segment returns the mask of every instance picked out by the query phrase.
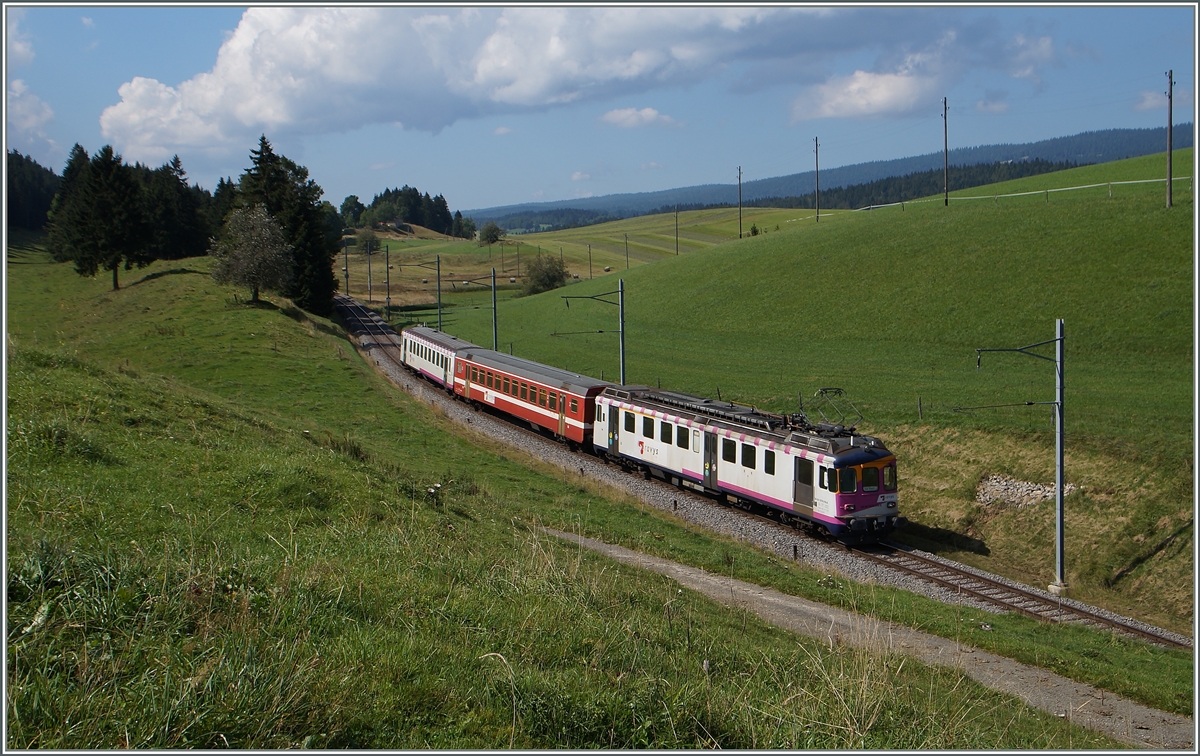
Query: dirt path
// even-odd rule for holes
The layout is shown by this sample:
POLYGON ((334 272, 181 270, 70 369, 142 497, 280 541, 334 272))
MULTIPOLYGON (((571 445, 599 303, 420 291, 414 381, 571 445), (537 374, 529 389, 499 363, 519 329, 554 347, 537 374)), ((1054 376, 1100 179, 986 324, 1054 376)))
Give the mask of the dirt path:
POLYGON ((569 533, 543 528, 547 533, 598 552, 623 563, 654 571, 676 580, 681 585, 727 605, 747 609, 769 623, 794 632, 840 644, 855 645, 911 655, 928 664, 957 667, 984 686, 1013 695, 1031 706, 1067 719, 1131 745, 1145 748, 1195 750, 1195 726, 1190 718, 1159 711, 1067 678, 968 646, 908 628, 789 595, 770 589, 569 533))

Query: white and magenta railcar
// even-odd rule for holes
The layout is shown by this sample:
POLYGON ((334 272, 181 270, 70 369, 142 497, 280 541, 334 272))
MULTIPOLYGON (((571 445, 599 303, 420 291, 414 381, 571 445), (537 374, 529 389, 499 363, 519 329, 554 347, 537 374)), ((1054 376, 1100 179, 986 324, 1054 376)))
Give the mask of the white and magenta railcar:
POLYGON ((680 393, 635 386, 609 386, 597 397, 593 444, 597 453, 637 468, 673 484, 716 495, 743 506, 755 503, 777 510, 784 522, 823 531, 846 542, 876 540, 905 522, 898 514, 896 459, 878 438, 854 434, 854 429, 825 423, 811 425, 804 415, 778 415, 759 411, 753 407, 680 393))
POLYGON ((583 445, 591 439, 595 412, 595 397, 613 383, 548 366, 500 352, 476 347, 459 350, 455 361, 453 392, 471 403, 493 408, 528 423, 574 445, 583 445))
POLYGON ((447 390, 451 390, 458 354, 461 350, 479 347, 471 343, 432 328, 421 326, 414 326, 402 330, 402 361, 406 366, 447 390))

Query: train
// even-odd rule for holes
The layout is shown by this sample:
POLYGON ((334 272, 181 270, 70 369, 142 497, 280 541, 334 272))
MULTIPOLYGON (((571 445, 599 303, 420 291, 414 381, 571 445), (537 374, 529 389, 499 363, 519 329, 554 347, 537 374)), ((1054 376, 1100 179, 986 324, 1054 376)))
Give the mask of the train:
POLYGON ((811 422, 805 413, 773 414, 748 405, 644 386, 620 385, 482 347, 426 326, 411 326, 401 331, 401 361, 406 368, 473 406, 490 409, 567 444, 570 448, 745 509, 764 507, 774 512, 781 522, 850 544, 875 542, 906 524, 899 511, 897 459, 881 440, 837 423, 811 422))

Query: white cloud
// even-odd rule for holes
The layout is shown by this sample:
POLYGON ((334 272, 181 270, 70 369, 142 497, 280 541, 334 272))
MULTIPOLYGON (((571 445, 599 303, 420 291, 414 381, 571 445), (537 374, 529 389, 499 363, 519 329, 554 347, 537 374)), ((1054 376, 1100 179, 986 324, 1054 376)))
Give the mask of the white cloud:
POLYGON ((30 64, 34 60, 35 54, 30 36, 20 31, 19 24, 24 15, 24 11, 20 9, 7 10, 8 18, 5 49, 7 64, 11 66, 21 66, 30 64))
POLYGON ((1041 84, 1041 69, 1056 62, 1057 58, 1051 37, 1045 36, 1034 38, 1029 38, 1022 34, 1016 34, 1009 46, 1010 58, 1010 74, 1015 78, 1028 80, 1036 84, 1041 84))
POLYGON ((827 83, 811 88, 806 95, 793 102, 793 120, 835 117, 863 117, 906 114, 935 98, 940 87, 940 80, 935 77, 901 73, 872 73, 860 70, 848 76, 831 78, 827 83))
POLYGON ((614 109, 604 114, 600 119, 606 122, 622 128, 633 128, 641 126, 656 124, 667 125, 675 125, 676 121, 669 116, 660 113, 654 108, 647 107, 639 110, 635 108, 614 109))
POLYGON ((572 174, 571 179, 573 181, 579 181, 589 179, 590 175, 583 172, 577 171, 572 174))
POLYGON ((665 167, 663 164, 656 162, 652 161, 650 162, 641 164, 641 170, 648 170, 661 169, 665 167))
POLYGON ((89 17, 81 17, 81 21, 83 25, 90 28, 94 26, 94 20, 89 17))
POLYGON ((792 121, 834 117, 854 118, 903 115, 933 102, 948 80, 946 59, 953 51, 957 34, 950 30, 926 50, 904 54, 895 66, 895 71, 877 72, 858 70, 849 75, 832 77, 824 83, 809 88, 792 102, 792 121))
POLYGON ((41 135, 43 126, 53 120, 54 114, 50 107, 29 91, 23 80, 15 79, 8 84, 6 95, 6 116, 8 126, 19 134, 41 135))
POLYGON ((493 131, 494 135, 500 136, 508 134, 512 132, 511 128, 500 126, 493 131))
POLYGON ((370 123, 403 121, 407 128, 436 132, 458 120, 492 114, 539 110, 567 103, 608 98, 696 81, 738 59, 786 58, 794 54, 795 35, 828 13, 805 9, 707 8, 521 8, 251 7, 221 47, 212 68, 178 84, 136 77, 119 87, 120 100, 101 115, 101 132, 131 160, 158 161, 185 147, 214 154, 240 152, 262 131, 276 138, 284 133, 327 133, 351 130, 370 123), (361 42, 388 28, 390 42, 365 54, 361 42))
POLYGON ((1140 99, 1133 105, 1133 110, 1138 111, 1145 111, 1162 109, 1166 109, 1168 102, 1165 92, 1145 90, 1140 92, 1140 99))

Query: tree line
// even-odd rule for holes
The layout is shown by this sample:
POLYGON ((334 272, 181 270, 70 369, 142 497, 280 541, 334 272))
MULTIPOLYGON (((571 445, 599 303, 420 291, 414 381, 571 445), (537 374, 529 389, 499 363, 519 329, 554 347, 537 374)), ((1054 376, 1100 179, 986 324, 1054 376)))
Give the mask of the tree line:
MULTIPOLYGON (((120 288, 119 271, 143 267, 156 260, 192 257, 230 249, 231 236, 246 233, 244 219, 231 226, 228 222, 232 215, 257 208, 277 227, 282 235, 287 273, 272 279, 265 287, 278 290, 301 307, 318 315, 330 315, 337 282, 332 270, 342 223, 333 205, 321 200, 322 189, 310 179, 306 168, 275 152, 264 135, 251 155, 251 164, 237 181, 221 178, 215 193, 190 185, 178 155, 159 168, 127 164, 108 144, 90 156, 79 143, 73 147, 61 178, 27 158, 10 152, 9 163, 20 170, 9 174, 9 205, 21 211, 9 217, 31 229, 45 228, 47 249, 55 261, 72 262, 79 275, 96 276, 101 270, 111 272, 114 291, 120 288), (49 203, 45 202, 45 185, 57 183, 49 203)), ((258 284, 232 277, 228 281, 253 286, 256 299, 258 284)))
POLYGON ((364 205, 357 195, 346 196, 340 209, 342 219, 346 227, 372 226, 383 223, 420 225, 437 233, 460 238, 474 239, 476 227, 472 219, 463 217, 460 211, 450 212, 447 201, 442 194, 431 197, 427 191, 423 195, 417 188, 406 185, 397 189, 387 189, 375 196, 369 206, 364 205))

